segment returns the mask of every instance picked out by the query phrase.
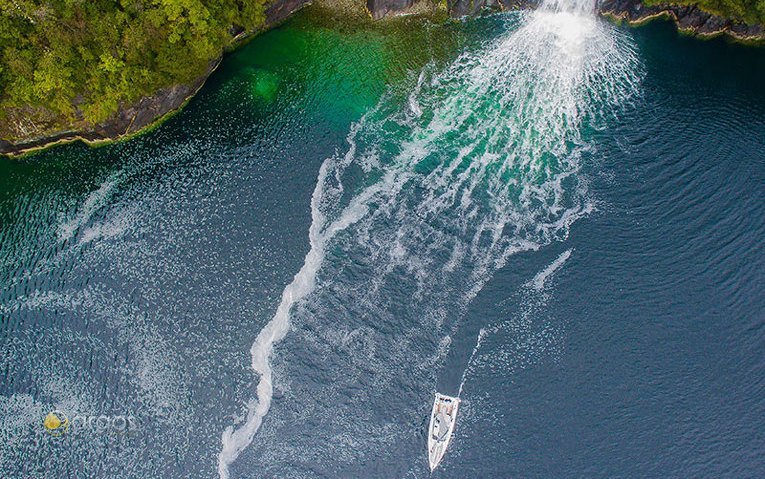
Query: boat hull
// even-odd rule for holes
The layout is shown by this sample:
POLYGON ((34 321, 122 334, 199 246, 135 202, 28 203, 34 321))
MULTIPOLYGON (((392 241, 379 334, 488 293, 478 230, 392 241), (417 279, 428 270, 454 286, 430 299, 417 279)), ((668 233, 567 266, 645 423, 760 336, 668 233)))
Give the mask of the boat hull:
POLYGON ((450 442, 455 428, 458 409, 460 402, 459 398, 436 393, 429 424, 428 433, 428 453, 430 470, 433 471, 440 463, 445 454, 450 442))

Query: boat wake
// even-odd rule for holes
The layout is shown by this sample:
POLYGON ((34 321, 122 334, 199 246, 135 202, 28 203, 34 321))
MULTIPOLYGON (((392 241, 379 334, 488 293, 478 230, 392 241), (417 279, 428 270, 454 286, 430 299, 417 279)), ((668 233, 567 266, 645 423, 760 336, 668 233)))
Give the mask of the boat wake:
POLYGON ((527 285, 541 292, 545 287, 547 281, 555 272, 561 268, 570 257, 572 250, 569 249, 560 254, 553 262, 544 269, 535 275, 535 276, 527 285))
MULTIPOLYGON (((357 413, 348 417, 348 430, 363 429, 369 442, 374 440, 370 431, 380 431, 381 441, 391 438, 389 429, 368 426, 379 418, 364 415, 377 395, 400 401, 386 406, 391 413, 411 410, 433 379, 433 366, 445 337, 454 330, 467 305, 511 255, 565 239, 571 224, 592 211, 585 180, 579 175, 582 159, 593 152, 584 132, 602 125, 602 120, 635 94, 639 80, 639 64, 627 35, 595 18, 589 1, 570 5, 548 0, 539 10, 525 15, 521 25, 476 52, 465 53, 440 72, 421 75, 413 92, 392 92, 350 130, 347 153, 326 159, 321 168, 311 203, 310 250, 300 271, 284 290, 274 316, 255 339, 251 349, 253 371, 258 375, 257 398, 250 401, 243 421, 224 429, 218 461, 219 476, 228 479, 231 465, 252 442, 270 408, 274 392, 273 349, 293 326, 305 355, 313 351, 325 361, 321 386, 328 398, 355 384, 354 395, 336 403, 357 413), (396 391, 401 382, 418 386, 409 392, 396 391)), ((364 454, 363 448, 356 447, 353 454, 364 454)), ((289 363, 287 350, 280 360, 289 363)))
MULTIPOLYGON (((480 329, 475 345, 467 362, 460 381, 457 397, 461 397, 468 375, 473 373, 478 362, 478 355, 486 338, 501 332, 517 333, 523 331, 521 336, 530 337, 532 318, 540 316, 541 310, 545 309, 549 295, 544 292, 548 282, 555 273, 562 268, 571 255, 573 250, 569 249, 560 254, 553 262, 536 274, 532 280, 528 281, 518 293, 512 297, 512 301, 522 306, 519 317, 512 320, 506 320, 492 326, 487 326, 480 329)), ((512 370, 504 365, 501 370, 507 373, 512 370)), ((496 356, 506 355, 502 347, 496 356)), ((512 353, 517 355, 517 349, 512 353)))

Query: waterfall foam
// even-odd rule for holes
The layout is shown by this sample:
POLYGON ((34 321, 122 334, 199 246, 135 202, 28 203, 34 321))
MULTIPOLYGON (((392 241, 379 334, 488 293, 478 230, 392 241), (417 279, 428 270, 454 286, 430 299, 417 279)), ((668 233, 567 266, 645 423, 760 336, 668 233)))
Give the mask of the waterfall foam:
MULTIPOLYGON (((519 28, 500 37, 480 52, 466 52, 439 74, 422 73, 413 92, 398 100, 392 92, 351 129, 347 154, 327 159, 321 167, 311 204, 310 251, 294 280, 285 288, 274 316, 258 335, 251 349, 253 371, 258 375, 257 398, 249 403, 244 423, 224 430, 217 466, 221 479, 229 478, 229 467, 252 441, 270 407, 273 393, 272 348, 287 335, 291 320, 298 321, 301 329, 322 335, 329 327, 318 318, 342 313, 347 322, 369 317, 365 338, 387 354, 367 357, 363 365, 382 372, 373 379, 379 394, 394 383, 386 376, 391 370, 407 376, 407 384, 427 384, 432 377, 432 364, 447 331, 453 331, 466 306, 509 256, 565 238, 572 223, 592 210, 585 183, 578 176, 582 154, 591 147, 582 134, 634 93, 639 79, 637 58, 626 35, 593 17, 591 2, 551 0, 527 15, 519 28)), ((353 380, 354 374, 336 378, 337 383, 353 380)))

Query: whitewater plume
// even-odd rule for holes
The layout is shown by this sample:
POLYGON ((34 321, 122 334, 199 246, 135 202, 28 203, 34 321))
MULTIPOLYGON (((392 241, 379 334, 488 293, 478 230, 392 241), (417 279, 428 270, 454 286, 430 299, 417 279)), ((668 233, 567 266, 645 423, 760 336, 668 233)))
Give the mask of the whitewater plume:
MULTIPOLYGON (((364 362, 357 364, 351 355, 343 376, 332 379, 337 383, 355 380, 354 368, 369 368, 378 372, 374 378, 377 395, 397 398, 386 371, 406 376, 406 384, 428 384, 445 338, 454 330, 465 308, 497 269, 517 252, 533 250, 566 237, 571 224, 592 210, 585 183, 578 175, 583 154, 593 149, 582 131, 597 127, 601 119, 634 94, 639 80, 637 59, 627 36, 594 17, 591 2, 555 0, 524 16, 520 27, 501 36, 480 51, 464 53, 440 73, 422 72, 413 91, 401 96, 392 91, 350 131, 348 153, 327 159, 321 167, 311 204, 310 251, 294 280, 286 287, 274 316, 258 335, 251 349, 253 371, 258 375, 257 398, 249 402, 243 423, 225 429, 217 464, 221 479, 229 478, 229 467, 252 441, 271 405, 273 390, 272 348, 294 327, 305 332, 306 347, 320 347, 313 334, 331 343, 341 325, 333 322, 331 333, 319 317, 331 315, 362 323, 355 331, 364 332, 364 362)), ((373 399, 360 393, 352 400, 365 401, 352 420, 374 421, 380 418, 362 417, 373 399)), ((371 432, 383 428, 363 427, 371 432)))

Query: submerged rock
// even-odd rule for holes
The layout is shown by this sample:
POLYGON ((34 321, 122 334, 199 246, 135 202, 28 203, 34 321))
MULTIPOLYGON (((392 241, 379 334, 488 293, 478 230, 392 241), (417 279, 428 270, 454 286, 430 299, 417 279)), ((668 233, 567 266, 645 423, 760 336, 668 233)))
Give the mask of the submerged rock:
POLYGON ((277 74, 268 70, 260 69, 252 69, 249 73, 251 80, 251 87, 254 97, 266 102, 270 102, 274 100, 276 96, 279 84, 279 78, 277 74))

